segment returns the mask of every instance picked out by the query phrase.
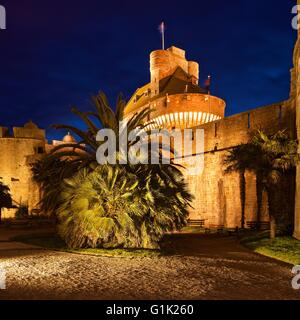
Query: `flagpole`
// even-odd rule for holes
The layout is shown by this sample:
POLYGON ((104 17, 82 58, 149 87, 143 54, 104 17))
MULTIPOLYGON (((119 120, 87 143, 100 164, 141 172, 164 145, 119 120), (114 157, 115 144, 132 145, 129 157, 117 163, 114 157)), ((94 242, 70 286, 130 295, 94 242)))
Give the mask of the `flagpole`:
POLYGON ((162 50, 165 50, 165 24, 166 23, 162 22, 161 23, 159 26, 159 30, 162 35, 162 50))
POLYGON ((211 75, 208 76, 209 82, 209 89, 208 93, 209 97, 209 114, 211 111, 211 75))

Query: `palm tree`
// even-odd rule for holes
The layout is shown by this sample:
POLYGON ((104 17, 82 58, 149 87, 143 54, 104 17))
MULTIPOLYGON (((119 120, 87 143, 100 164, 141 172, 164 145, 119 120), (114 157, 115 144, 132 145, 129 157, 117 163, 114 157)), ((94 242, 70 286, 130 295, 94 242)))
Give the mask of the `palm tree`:
POLYGON ((284 176, 290 173, 295 166, 298 157, 297 152, 297 141, 290 138, 288 134, 283 130, 271 135, 266 135, 264 132, 260 131, 252 138, 252 144, 258 149, 259 153, 255 163, 256 163, 256 174, 260 177, 263 190, 266 190, 268 197, 268 203, 270 219, 270 229, 271 227, 270 238, 276 238, 277 222, 282 216, 284 214, 283 209, 283 205, 284 199, 283 195, 285 191, 280 188, 284 180, 284 176))
MULTIPOLYGON (((81 130, 73 126, 67 125, 53 125, 54 128, 67 130, 72 132, 80 138, 79 143, 67 143, 59 145, 52 149, 51 153, 44 156, 41 160, 34 163, 32 167, 33 175, 34 180, 41 186, 43 196, 40 204, 43 212, 53 215, 59 205, 59 195, 61 191, 61 184, 64 179, 72 177, 82 168, 87 168, 91 171, 97 167, 96 154, 99 147, 103 142, 96 141, 96 137, 99 130, 103 128, 112 129, 116 134, 118 140, 120 131, 121 136, 125 129, 120 125, 125 119, 124 115, 126 103, 121 94, 117 100, 115 111, 110 107, 107 99, 104 93, 100 92, 97 96, 93 96, 92 101, 96 110, 89 112, 81 112, 75 106, 71 111, 80 118, 86 126, 86 130, 81 130)), ((146 120, 151 111, 148 107, 140 112, 133 115, 127 122, 127 128, 128 132, 135 130, 144 130, 146 125, 146 120)), ((135 142, 130 142, 127 148, 133 145, 135 142)), ((117 140, 117 147, 120 145, 117 140)))
POLYGON ((256 173, 256 185, 257 207, 257 214, 256 212, 258 226, 261 219, 262 195, 263 191, 262 186, 262 181, 261 172, 257 164, 258 158, 260 153, 260 149, 255 145, 251 143, 246 144, 242 144, 235 147, 229 151, 224 160, 224 163, 226 167, 225 173, 239 172, 240 187, 241 209, 241 227, 244 228, 245 226, 245 211, 246 189, 246 183, 245 174, 247 170, 251 171, 256 173))
MULTIPOLYGON (((106 96, 102 91, 96 96, 92 96, 92 102, 96 110, 92 112, 81 112, 75 106, 71 111, 80 118, 86 126, 86 130, 84 131, 69 125, 53 125, 54 128, 67 130, 72 132, 81 139, 77 144, 66 144, 58 146, 52 150, 52 154, 60 157, 71 156, 75 159, 80 159, 86 163, 96 162, 96 154, 99 147, 104 142, 96 140, 97 133, 103 128, 113 130, 116 137, 116 141, 117 153, 119 153, 119 139, 125 135, 125 129, 128 133, 132 131, 140 132, 147 129, 145 128, 150 124, 147 121, 148 117, 153 110, 149 108, 146 108, 141 111, 136 113, 129 119, 125 119, 125 112, 126 102, 121 94, 118 97, 114 112, 113 108, 110 106, 106 96), (67 148, 71 148, 71 151, 65 151, 67 148), (126 123, 126 129, 124 126, 124 120, 126 123)), ((137 142, 136 140, 132 142, 128 142, 127 150, 137 142)))
POLYGON ((139 199, 136 193, 138 183, 133 175, 129 175, 125 170, 108 165, 100 166, 91 173, 84 169, 80 171, 73 177, 64 181, 62 193, 61 197, 62 201, 58 209, 57 213, 60 220, 59 233, 66 242, 68 246, 73 248, 90 247, 116 247, 120 246, 129 247, 140 247, 138 231, 135 227, 134 219, 143 213, 142 203, 138 201, 139 199))
POLYGON ((12 206, 12 199, 10 194, 10 190, 9 187, 2 183, 2 181, 0 181, 0 225, 2 221, 2 209, 5 208, 11 208, 12 206))
MULTIPOLYGON (((59 232, 70 247, 99 246, 111 247, 120 246, 130 248, 136 247, 151 248, 157 248, 164 232, 178 229, 185 225, 192 196, 187 190, 181 171, 174 164, 142 165, 123 164, 109 165, 99 165, 96 160, 96 152, 103 142, 96 141, 97 132, 102 128, 113 129, 117 138, 117 148, 119 144, 118 138, 123 134, 124 127, 120 122, 124 120, 125 101, 119 96, 115 113, 110 106, 104 94, 100 94, 92 98, 97 112, 81 112, 74 108, 73 113, 77 114, 84 122, 87 127, 85 131, 66 125, 54 125, 58 129, 66 129, 74 133, 82 139, 76 144, 63 144, 54 148, 52 152, 33 166, 34 179, 41 184, 43 192, 42 205, 44 210, 56 213, 60 221, 59 232)), ((146 128, 149 124, 148 119, 151 110, 147 108, 133 115, 127 122, 127 131, 145 132, 149 134, 146 128)), ((158 151, 160 159, 162 159, 163 146, 159 145, 158 151)), ((137 142, 132 140, 127 146, 127 150, 137 142)), ((122 150, 117 149, 117 155, 122 150)))
POLYGON ((41 211, 45 214, 55 217, 56 211, 60 204, 60 198, 59 196, 62 190, 62 181, 73 176, 77 172, 81 166, 81 161, 76 160, 70 161, 67 159, 56 157, 46 155, 32 165, 33 179, 38 183, 40 187, 42 192, 42 196, 41 200, 39 204, 41 211))
POLYGON ((234 171, 238 171, 242 174, 247 170, 254 172, 257 178, 258 210, 258 222, 260 218, 261 196, 261 191, 266 190, 268 196, 268 200, 270 219, 271 232, 270 233, 271 238, 276 237, 276 221, 282 213, 280 209, 282 208, 281 201, 278 192, 284 174, 288 173, 295 165, 295 162, 297 158, 297 141, 290 139, 288 135, 285 131, 279 131, 272 135, 268 135, 259 130, 252 138, 248 144, 238 146, 231 150, 225 161, 227 165, 226 172, 234 171))
POLYGON ((76 176, 65 180, 61 196, 62 200, 57 212, 60 222, 59 233, 69 246, 73 248, 88 247, 97 247, 112 248, 116 247, 131 248, 141 248, 154 249, 159 248, 159 242, 166 231, 178 229, 184 225, 188 214, 187 208, 191 197, 181 176, 171 173, 176 183, 170 188, 155 176, 147 176, 145 185, 135 173, 128 172, 124 166, 100 165, 91 173, 85 169, 81 170, 76 176))
POLYGON ((241 228, 244 229, 245 227, 245 210, 246 188, 246 184, 245 173, 251 164, 251 156, 249 155, 250 151, 249 149, 249 145, 239 145, 231 150, 224 160, 224 164, 226 165, 225 173, 231 173, 235 171, 239 173, 240 187, 241 210, 241 228))

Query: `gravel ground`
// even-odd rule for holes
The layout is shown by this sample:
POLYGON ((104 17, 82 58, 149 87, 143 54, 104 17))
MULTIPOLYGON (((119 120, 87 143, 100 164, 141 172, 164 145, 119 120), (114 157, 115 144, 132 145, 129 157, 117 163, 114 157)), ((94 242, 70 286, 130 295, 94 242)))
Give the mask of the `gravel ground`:
POLYGON ((99 257, 50 251, 10 241, 4 237, 0 238, 0 265, 6 269, 6 290, 0 290, 0 299, 296 299, 300 299, 300 291, 293 290, 291 286, 291 266, 253 253, 244 248, 232 237, 199 236, 195 235, 187 236, 177 235, 172 245, 179 254, 175 256, 144 258, 99 257))

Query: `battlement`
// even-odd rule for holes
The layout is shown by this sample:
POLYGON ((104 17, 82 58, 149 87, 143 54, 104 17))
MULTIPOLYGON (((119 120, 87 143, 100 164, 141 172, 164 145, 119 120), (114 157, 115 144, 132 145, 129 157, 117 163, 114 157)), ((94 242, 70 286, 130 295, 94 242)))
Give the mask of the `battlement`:
POLYGON ((5 127, 0 127, 0 138, 16 138, 21 139, 21 138, 25 139, 29 139, 46 140, 46 134, 44 129, 41 129, 35 124, 31 121, 27 122, 23 127, 13 127, 12 130, 13 134, 10 134, 9 128, 5 127))
POLYGON ((222 150, 227 150, 243 143, 247 143, 252 133, 257 130, 262 130, 268 134, 274 133, 279 130, 287 130, 290 136, 294 138, 296 137, 296 131, 295 122, 296 112, 294 103, 289 100, 277 103, 250 110, 239 114, 233 115, 217 121, 211 122, 198 126, 192 129, 204 129, 205 139, 205 152, 214 152, 222 150))

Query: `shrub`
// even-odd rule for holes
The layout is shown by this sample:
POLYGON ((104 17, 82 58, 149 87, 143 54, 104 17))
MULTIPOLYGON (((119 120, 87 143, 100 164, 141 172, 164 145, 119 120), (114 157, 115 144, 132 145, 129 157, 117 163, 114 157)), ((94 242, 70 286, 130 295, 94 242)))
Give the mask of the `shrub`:
POLYGON ((20 205, 17 210, 15 215, 16 219, 24 219, 28 218, 29 215, 28 206, 24 205, 20 205))
POLYGON ((165 232, 180 228, 185 224, 188 213, 186 207, 189 203, 191 197, 185 189, 185 184, 177 178, 177 184, 173 188, 164 186, 162 182, 152 189, 149 184, 140 181, 138 175, 129 172, 124 168, 105 165, 99 167, 91 173, 86 170, 81 170, 74 178, 65 180, 62 195, 62 205, 58 208, 59 232, 69 247, 74 248, 98 247, 109 248, 121 247, 126 248, 142 248, 153 249, 159 247, 159 242, 165 232))

